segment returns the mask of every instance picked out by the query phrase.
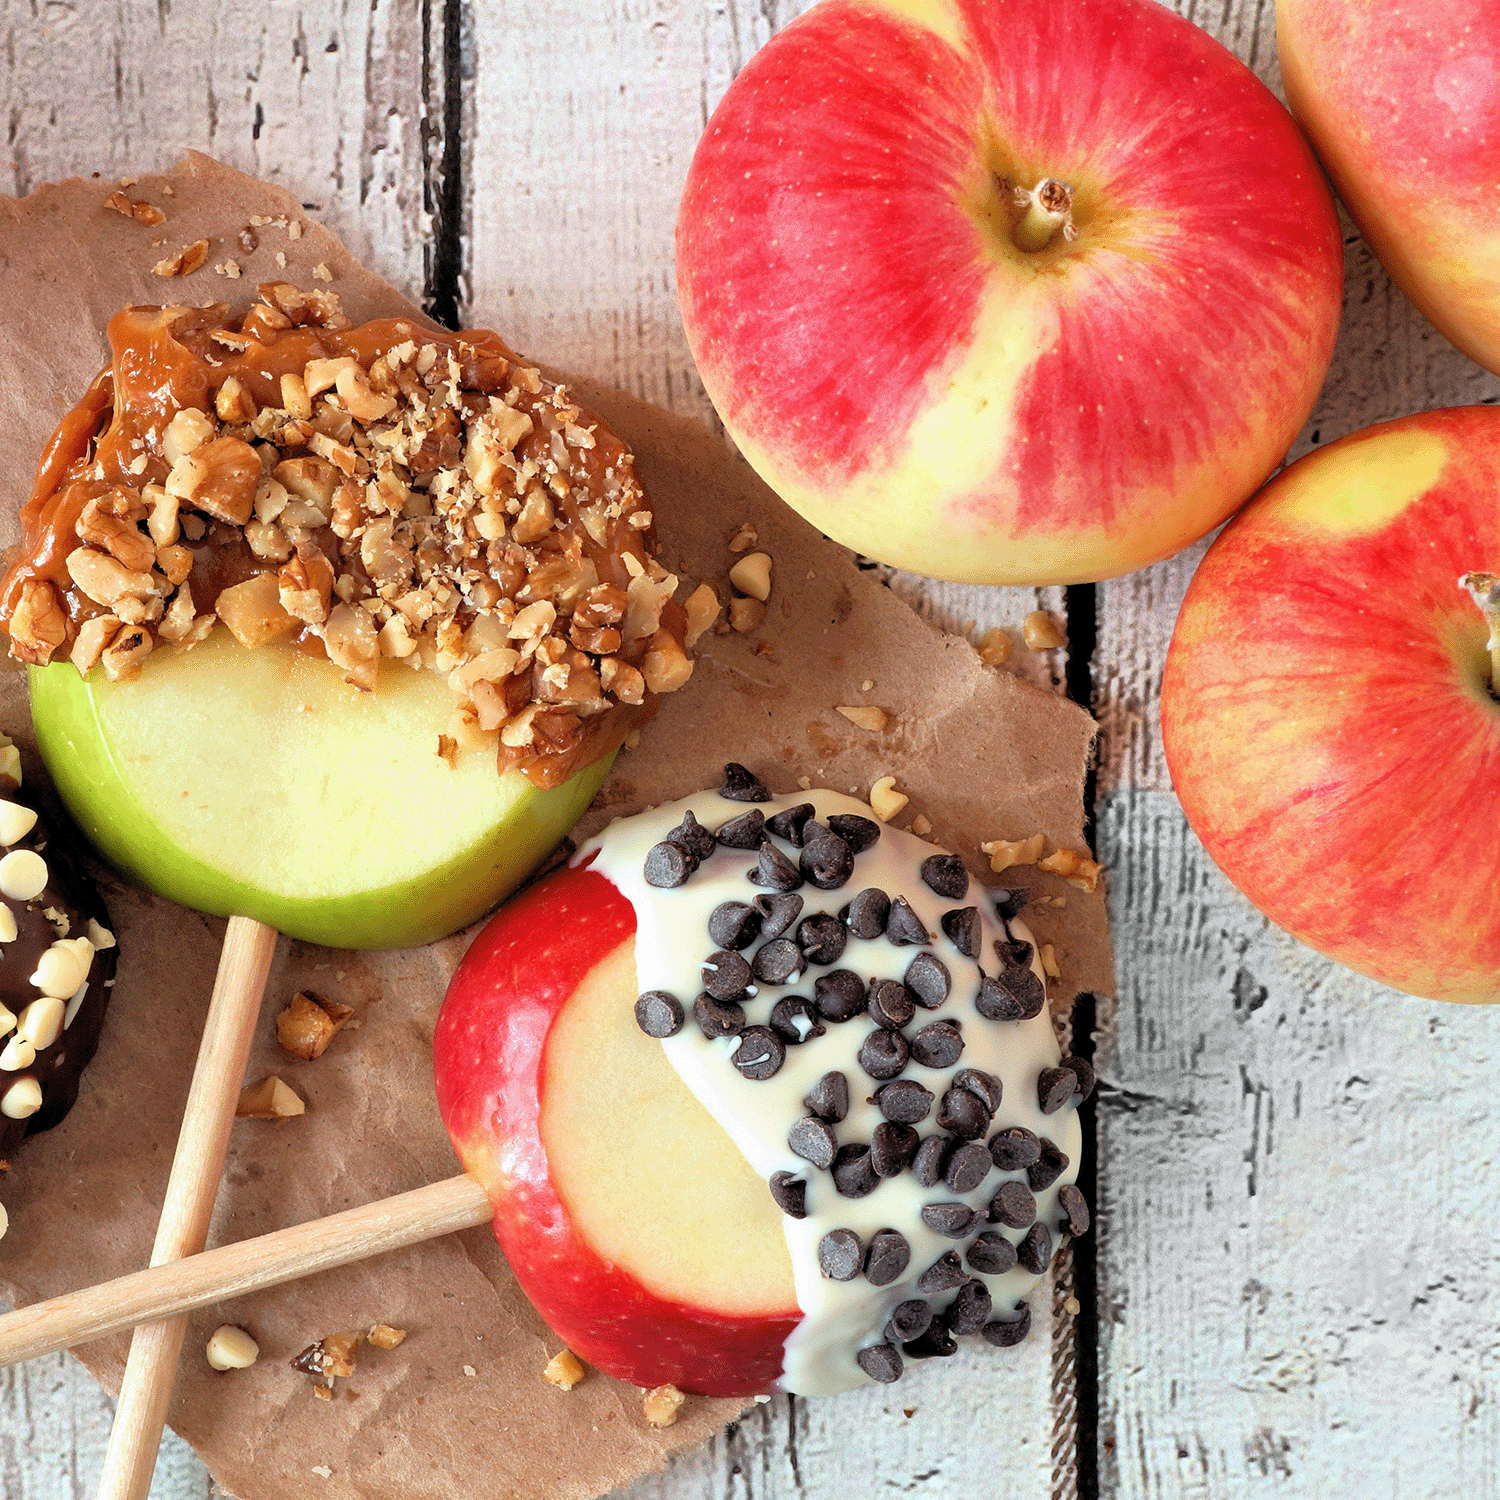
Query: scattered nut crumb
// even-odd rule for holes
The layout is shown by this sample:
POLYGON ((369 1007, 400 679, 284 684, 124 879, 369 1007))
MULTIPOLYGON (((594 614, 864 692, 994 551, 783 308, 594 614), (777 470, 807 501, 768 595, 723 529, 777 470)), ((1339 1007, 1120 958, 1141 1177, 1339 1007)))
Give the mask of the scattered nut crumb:
POLYGON ((743 522, 737 529, 730 538, 728 545, 730 551, 737 554, 743 552, 756 545, 758 541, 758 534, 754 525, 748 522, 743 522))
POLYGON ((459 754, 459 748, 456 740, 451 736, 438 734, 436 753, 449 764, 450 768, 456 768, 459 754))
POLYGON ((888 728, 891 721, 888 713, 880 707, 871 705, 858 705, 854 706, 836 705, 836 711, 859 728, 876 733, 884 732, 888 728))
POLYGON ((302 1115, 306 1107, 304 1101, 282 1080, 273 1075, 243 1089, 236 1108, 236 1117, 280 1120, 302 1115))
POLYGON ((679 1409, 685 1400, 683 1393, 673 1385, 667 1384, 643 1392, 643 1407, 646 1420, 653 1428, 664 1428, 672 1425, 677 1421, 679 1409))
POLYGON ((333 1472, 330 1467, 323 1465, 312 1466, 311 1472, 320 1477, 326 1479, 331 1478, 333 1472))
POLYGON ((868 692, 873 689, 874 683, 872 679, 864 679, 860 685, 861 692, 868 692))
POLYGON ((241 268, 237 262, 231 258, 213 265, 214 273, 233 279, 239 279, 241 275, 241 268))
POLYGON ((998 873, 1013 866, 1036 864, 1041 857, 1044 846, 1044 836, 1039 833, 1022 840, 994 840, 980 843, 980 850, 990 857, 991 871, 998 873))
POLYGON ((875 781, 870 790, 869 801, 873 812, 882 823, 887 822, 896 815, 907 805, 909 798, 895 789, 895 778, 888 775, 875 781))
POLYGON ((925 815, 919 813, 914 817, 910 826, 910 831, 918 837, 924 837, 931 833, 933 825, 925 815))
POLYGON ((564 1349, 550 1359, 543 1371, 543 1378, 563 1390, 569 1391, 584 1378, 585 1370, 578 1358, 569 1349, 564 1349))
POLYGON ((166 278, 189 275, 201 268, 207 257, 210 242, 206 239, 199 239, 157 262, 152 268, 154 275, 166 278))
POLYGON ((276 1028, 277 1039, 283 1050, 310 1062, 321 1056, 335 1035, 354 1015, 353 1008, 325 998, 312 991, 300 991, 277 1018, 276 1028))
POLYGON ((475 1367, 466 1363, 462 1368, 463 1375, 470 1378, 477 1378, 477 1371, 475 1367))
POLYGON ((247 1368, 255 1363, 259 1354, 259 1346, 246 1330, 236 1325, 225 1324, 216 1329, 207 1342, 205 1353, 208 1362, 212 1368, 218 1371, 247 1368))
POLYGON ((758 599, 741 596, 736 596, 731 599, 729 609, 729 620, 732 627, 737 633, 748 633, 757 629, 764 619, 766 612, 766 605, 758 599))
POLYGON ((106 206, 149 227, 157 225, 164 221, 165 215, 161 209, 143 200, 131 200, 124 191, 117 191, 106 200, 106 206))
POLYGON ((1038 651, 1062 647, 1067 644, 1067 637, 1051 614, 1044 610, 1036 610, 1027 615, 1022 626, 1023 637, 1028 648, 1033 651, 1038 651))
POLYGON ((277 251, 275 257, 276 264, 279 269, 285 269, 287 265, 287 258, 284 251, 277 251))
POLYGON ((684 606, 687 619, 687 627, 684 639, 685 648, 691 650, 703 634, 710 629, 718 618, 721 607, 715 590, 709 584, 700 584, 688 598, 684 606))
POLYGON ((1013 653, 1013 642, 1011 637, 1003 628, 995 627, 987 631, 978 644, 977 649, 980 658, 986 665, 999 666, 1007 662, 1013 653))
POLYGON ((1061 977, 1061 972, 1056 959, 1055 946, 1051 943, 1043 943, 1040 948, 1039 959, 1044 972, 1048 977, 1056 979, 1061 977))
POLYGON ((754 552, 743 557, 730 568, 729 576, 731 584, 743 594, 763 602, 768 599, 771 588, 772 561, 768 553, 754 552))
POLYGON ((640 742, 641 736, 641 731, 639 727, 635 727, 628 732, 623 743, 623 748, 629 750, 633 750, 637 748, 640 742))
POLYGON ((1064 1301, 1064 1311, 1071 1316, 1077 1316, 1081 1311, 1081 1305, 1079 1301, 1076 1297, 1070 1296, 1064 1301))
POLYGON ((312 1388, 312 1392, 315 1397, 321 1400, 331 1402, 332 1400, 332 1390, 327 1386, 321 1385, 317 1385, 312 1388))
POLYGON ((240 230, 237 237, 241 250, 247 254, 253 253, 258 247, 258 238, 252 229, 247 225, 240 230))
POLYGON ((302 1351, 289 1362, 293 1369, 318 1377, 331 1387, 334 1379, 351 1377, 355 1368, 355 1354, 365 1335, 357 1330, 347 1330, 327 1335, 302 1351))
POLYGON ((286 231, 289 240, 295 241, 301 238, 303 232, 303 228, 300 221, 291 220, 287 225, 286 231))
POLYGON ((1063 876, 1072 886, 1092 893, 1097 887, 1103 865, 1070 849, 1061 849, 1039 862, 1040 868, 1063 876))
POLYGON ((321 281, 326 283, 334 280, 333 273, 325 263, 320 262, 313 267, 312 274, 315 280, 321 281))
POLYGON ((799 776, 797 783, 800 789, 806 791, 811 789, 811 779, 806 776, 799 776))
POLYGON ((407 1331, 378 1322, 367 1331, 366 1340, 372 1347, 383 1350, 395 1349, 407 1338, 407 1331))

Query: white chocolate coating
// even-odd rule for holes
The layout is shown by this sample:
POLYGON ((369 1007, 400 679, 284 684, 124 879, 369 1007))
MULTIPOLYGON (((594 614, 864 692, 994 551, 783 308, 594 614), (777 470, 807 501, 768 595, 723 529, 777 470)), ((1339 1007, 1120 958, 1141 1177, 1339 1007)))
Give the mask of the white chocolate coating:
MULTIPOLYGON (((851 1105, 846 1119, 834 1127, 840 1143, 867 1143, 883 1117, 869 1098, 880 1085, 860 1068, 856 1053, 874 1024, 861 1014, 803 1045, 788 1045, 784 1066, 767 1081, 746 1080, 731 1063, 736 1038, 706 1039, 692 1017, 693 1000, 702 992, 700 966, 716 946, 708 934, 708 915, 723 901, 753 902, 763 889, 747 881, 756 853, 720 847, 679 889, 657 889, 643 879, 645 855, 691 812, 711 831, 751 809, 708 791, 613 824, 574 856, 611 880, 635 907, 638 988, 672 993, 688 1013, 684 1027, 661 1044, 684 1083, 729 1134, 760 1178, 785 1170, 807 1181, 806 1218, 783 1217, 802 1319, 787 1341, 780 1389, 807 1395, 833 1394, 870 1381, 855 1359, 857 1350, 880 1341, 896 1304, 919 1295, 914 1280, 939 1257, 968 1243, 941 1237, 920 1220, 923 1204, 955 1201, 985 1207, 1003 1182, 1026 1176, 992 1169, 976 1190, 956 1195, 942 1184, 924 1190, 908 1169, 857 1200, 838 1195, 831 1176, 793 1154, 786 1141, 788 1129, 807 1113, 801 1101, 825 1072, 842 1071, 849 1082, 851 1105), (862 1275, 843 1283, 822 1275, 818 1244, 835 1227, 853 1230, 864 1245, 881 1228, 898 1229, 912 1247, 911 1265, 891 1286, 874 1287, 862 1275)), ((1058 1241, 1057 1189, 1076 1179, 1082 1132, 1075 1107, 1044 1116, 1037 1101, 1037 1074, 1059 1062, 1060 1050, 1046 1009, 1031 1021, 991 1022, 973 1008, 981 970, 942 934, 941 916, 955 907, 975 905, 983 921, 982 959, 994 974, 994 943, 1007 935, 983 887, 973 880, 961 901, 936 895, 920 880, 919 865, 939 849, 909 833, 886 825, 877 844, 858 855, 848 884, 830 892, 803 884, 801 920, 821 910, 835 914, 867 886, 905 897, 934 938, 928 945, 953 975, 950 998, 934 1011, 919 1010, 907 1033, 938 1020, 960 1020, 965 1045, 958 1066, 980 1069, 1003 1081, 1003 1101, 983 1139, 1017 1124, 1055 1142, 1070 1162, 1055 1184, 1036 1195, 1038 1218, 1058 1241)), ((814 977, 833 968, 850 968, 864 980, 901 978, 921 947, 850 936, 843 956, 827 969, 814 966, 790 984, 761 987, 745 1005, 747 1024, 765 1024, 777 998, 811 995, 814 977)), ((754 805, 767 817, 801 803, 812 803, 820 821, 839 813, 871 817, 868 805, 837 793, 815 790, 754 805)), ((1003 1275, 982 1277, 994 1298, 992 1318, 1004 1319, 1040 1279, 1017 1266, 1003 1275)), ((953 1073, 909 1064, 899 1076, 921 1083, 935 1094, 933 1112, 916 1128, 924 1138, 936 1132, 933 1115, 953 1073)), ((984 1224, 1018 1244, 1026 1231, 984 1224)), ((955 1295, 946 1291, 927 1299, 940 1311, 955 1295)), ((1011 923, 1013 936, 1033 941, 1023 923, 1011 923)), ((777 845, 796 864, 799 852, 779 839, 777 845)), ((1033 945, 1033 972, 1043 978, 1033 945)))

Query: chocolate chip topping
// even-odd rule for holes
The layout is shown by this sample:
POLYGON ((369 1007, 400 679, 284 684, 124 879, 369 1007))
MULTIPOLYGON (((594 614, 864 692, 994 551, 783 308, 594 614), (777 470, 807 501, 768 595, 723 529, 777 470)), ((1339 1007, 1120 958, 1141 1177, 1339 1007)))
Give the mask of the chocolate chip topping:
POLYGON ((745 1027, 745 1014, 742 1006, 736 1001, 719 1001, 706 994, 702 994, 694 1001, 694 1016, 704 1036, 710 1039, 736 1035, 745 1027))
POLYGON ((1093 1093, 1096 1083, 1096 1078, 1093 1068, 1086 1060, 1076 1057, 1063 1058, 1063 1065, 1073 1071, 1078 1081, 1078 1102, 1081 1103, 1093 1093))
POLYGON ((982 1070, 966 1068, 957 1071, 953 1077, 953 1087, 967 1090, 982 1101, 990 1117, 998 1110, 1003 1100, 1003 1087, 1001 1080, 982 1070))
POLYGON ((718 948, 738 951, 750 946, 760 934, 762 923, 761 914, 753 907, 739 901, 726 901, 715 907, 708 920, 707 929, 710 938, 718 948))
POLYGON ((880 1080, 893 1078, 903 1071, 908 1061, 909 1049, 906 1039, 899 1031, 877 1028, 868 1035, 859 1050, 858 1060, 862 1068, 873 1078, 880 1080))
POLYGON ((966 1089, 953 1087, 945 1091, 940 1101, 936 1121, 937 1126, 967 1141, 975 1141, 985 1133, 990 1123, 991 1115, 983 1101, 966 1089))
POLYGON ((856 1351, 855 1359, 862 1371, 875 1382, 885 1384, 894 1382, 900 1378, 904 1370, 904 1363, 899 1352, 886 1343, 878 1343, 856 1351))
POLYGON ((859 1275, 863 1261, 863 1246, 857 1233, 844 1228, 837 1228, 824 1235, 818 1244, 818 1260, 823 1275, 830 1279, 843 1282, 852 1281, 859 1275))
POLYGON ((975 1271, 989 1275, 1002 1275, 1013 1269, 1017 1262, 1016 1249, 1005 1236, 993 1230, 980 1234, 969 1246, 965 1257, 969 1266, 975 1271))
POLYGON ((801 913, 804 904, 802 896, 790 894, 762 894, 754 898, 754 904, 762 919, 761 936, 767 940, 778 938, 791 928, 801 913))
POLYGON ((876 1092, 872 1100, 886 1119, 901 1124, 914 1125, 925 1119, 932 1107, 935 1095, 915 1080, 899 1079, 883 1085, 876 1092))
POLYGON ((884 1179, 897 1176, 910 1164, 919 1146, 919 1138, 912 1126, 884 1121, 873 1130, 870 1151, 871 1166, 878 1178, 884 1179))
POLYGON ((824 825, 816 822, 809 822, 804 830, 804 840, 800 862, 801 872, 812 885, 823 890, 838 889, 847 883, 854 869, 854 854, 845 842, 824 825))
POLYGON ((778 1206, 787 1216, 796 1219, 803 1219, 807 1216, 806 1203, 806 1181, 789 1172, 779 1170, 770 1177, 768 1185, 771 1195, 778 1206))
POLYGON ((897 1231, 888 1228, 880 1230, 872 1237, 865 1257, 864 1272, 867 1282, 876 1286, 888 1285, 900 1278, 908 1268, 911 1256, 910 1246, 905 1237, 897 1231))
POLYGON ((889 896, 882 890, 872 887, 859 891, 843 909, 840 915, 851 933, 856 937, 867 940, 877 938, 884 934, 891 905, 889 896))
POLYGON ((912 992, 919 1004, 928 1009, 936 1009, 946 1001, 951 991, 951 975, 946 966, 930 952, 923 951, 914 958, 903 976, 903 982, 912 992))
POLYGON ((918 1065, 937 1069, 949 1068, 955 1065, 963 1050, 963 1040, 959 1030, 951 1021, 938 1021, 921 1028, 911 1039, 911 1056, 918 1065))
POLYGON ((1018 888, 992 888, 988 893, 993 906, 1003 921, 1008 922, 1018 917, 1031 900, 1031 892, 1025 887, 1018 888))
POLYGON ((1052 1242, 1050 1233, 1042 1223, 1036 1221, 1030 1228, 1017 1247, 1018 1263, 1023 1269, 1035 1275, 1040 1275, 1045 1272, 1052 1258, 1052 1242))
POLYGON ((813 1086, 803 1101, 804 1106, 814 1115, 822 1120, 835 1123, 842 1121, 848 1113, 850 1097, 847 1079, 842 1072, 833 1071, 824 1074, 813 1086))
POLYGON ((774 815, 766 821, 766 827, 773 834, 801 849, 803 843, 803 827, 815 816, 815 809, 812 803, 801 803, 774 815))
POLYGON ((1028 1336, 1031 1325, 1031 1315, 1029 1307, 1024 1303, 1019 1306, 1019 1316, 1009 1320, 996 1320, 986 1324, 981 1331, 981 1336, 988 1342, 997 1347, 1010 1347, 1020 1344, 1028 1336))
POLYGON ((714 999, 723 1001, 742 999, 751 982, 751 965, 739 953, 721 950, 713 952, 701 967, 700 976, 705 992, 714 999))
POLYGON ((866 1000, 866 985, 856 974, 849 970, 837 970, 817 977, 814 982, 814 998, 818 1012, 823 1018, 832 1022, 844 1022, 864 1012, 866 1000))
POLYGON ((1082 1192, 1074 1184, 1065 1184, 1058 1189, 1057 1204, 1063 1215, 1062 1229, 1075 1238, 1080 1237, 1088 1232, 1091 1222, 1090 1212, 1082 1192))
POLYGON ((640 1029, 649 1036, 662 1039, 676 1035, 681 1029, 685 1020, 685 1012, 680 1002, 673 996, 663 991, 649 991, 640 995, 635 1005, 635 1018, 640 1029))
POLYGON ((935 1357, 947 1357, 956 1353, 957 1345, 942 1319, 935 1319, 928 1329, 918 1338, 903 1344, 903 1351, 909 1358, 920 1359, 935 1357))
POLYGON ((836 963, 845 951, 848 934, 842 922, 834 914, 818 913, 803 920, 797 930, 796 941, 810 964, 825 966, 836 963))
POLYGON ((982 924, 977 907, 970 906, 946 911, 941 918, 942 929, 958 951, 970 959, 977 959, 981 950, 982 936, 982 924))
POLYGON ((968 1279, 962 1269, 957 1251, 951 1250, 941 1256, 921 1274, 916 1283, 916 1290, 925 1295, 933 1295, 956 1288, 968 1279))
POLYGON ((872 983, 868 995, 866 1011, 878 1025, 893 1030, 898 1030, 907 1024, 915 1015, 915 999, 901 982, 892 980, 877 980, 872 983))
POLYGON ((1035 1164, 1041 1156, 1041 1142, 1035 1134, 1025 1127, 1015 1126, 998 1131, 988 1142, 991 1155, 997 1168, 1004 1172, 1023 1170, 1035 1164))
POLYGON ((951 854, 934 854, 923 860, 919 871, 922 881, 939 896, 952 900, 960 900, 966 895, 969 884, 969 875, 962 858, 951 854))
POLYGON ((1027 1169, 1027 1179, 1033 1191, 1040 1192, 1051 1186, 1067 1167, 1071 1159, 1049 1139, 1041 1138, 1038 1160, 1027 1169))
POLYGON ((983 1282, 978 1280, 968 1280, 959 1288, 953 1301, 944 1313, 944 1321, 951 1334, 958 1336, 978 1334, 989 1318, 992 1308, 991 1294, 983 1282))
POLYGON ((990 1204, 989 1217, 991 1221, 1013 1228, 1026 1228, 1036 1220, 1036 1202, 1032 1191, 1024 1184, 1017 1181, 1009 1181, 1000 1186, 990 1204))
POLYGON ((648 885, 663 889, 675 889, 684 885, 698 866, 698 861, 684 846, 668 841, 664 841, 652 846, 644 860, 644 877, 648 885))
POLYGON ((754 978, 765 985, 780 985, 795 981, 804 972, 805 960, 801 951, 793 941, 787 938, 777 938, 760 945, 749 966, 754 978))
POLYGON ((688 810, 676 829, 666 836, 667 841, 674 843, 685 849, 697 861, 701 863, 715 852, 717 843, 715 834, 698 823, 692 811, 688 810))
POLYGON ((731 762, 724 766, 724 781, 719 791, 721 798, 738 802, 761 803, 771 800, 771 793, 764 783, 740 763, 731 762))
POLYGON ((757 849, 765 840, 765 816, 757 809, 752 809, 722 824, 716 834, 717 842, 724 847, 742 850, 757 849))
POLYGON ((791 892, 802 885, 803 877, 774 844, 764 843, 760 846, 756 868, 748 872, 748 879, 754 884, 782 892, 791 892))
POLYGON ((834 814, 827 819, 828 827, 846 843, 854 854, 862 853, 876 843, 881 835, 880 825, 874 820, 859 815, 843 814, 834 814))
POLYGON ((945 1162, 943 1182, 950 1191, 959 1194, 968 1193, 979 1186, 992 1169, 993 1163, 988 1151, 983 1145, 972 1141, 956 1147, 945 1162))
MULTIPOLYGON (((1005 965, 996 976, 983 976, 975 1001, 976 1010, 987 1019, 998 1021, 1013 1021, 1033 1018, 1040 1013, 1045 1003, 1045 989, 1041 981, 1028 965, 1005 965)), ((1031 945, 1023 944, 1029 953, 1031 945)))
POLYGON ((880 1180, 875 1173, 868 1147, 850 1144, 839 1148, 831 1169, 836 1190, 843 1196, 854 1198, 866 1196, 878 1186, 880 1180))
POLYGON ((886 1337, 902 1342, 917 1338, 930 1326, 934 1316, 931 1306, 925 1300, 917 1298, 904 1301, 893 1310, 885 1330, 886 1337))
POLYGON ((1038 1105, 1044 1114, 1056 1113, 1072 1101, 1077 1088, 1077 1077, 1071 1069, 1066 1067, 1055 1067, 1042 1070, 1038 1076, 1037 1091, 1038 1105))
POLYGON ((889 941, 898 946, 926 944, 932 937, 904 896, 897 896, 892 902, 886 923, 885 934, 889 941))
POLYGON ((943 1179, 947 1158, 954 1144, 949 1137, 931 1136, 922 1141, 912 1163, 913 1176, 922 1188, 933 1188, 943 1179))
POLYGON ((924 1205, 921 1210, 922 1221, 935 1232, 950 1239, 964 1239, 969 1237, 983 1220, 983 1214, 960 1202, 939 1202, 924 1205))
POLYGON ((801 996, 787 996, 778 1000, 772 1008, 769 1019, 772 1030, 788 1045, 798 1045, 826 1034, 826 1028, 818 1018, 813 1002, 801 996))
POLYGON ((788 1132, 787 1141, 788 1147, 794 1154, 821 1169, 827 1169, 832 1166, 838 1148, 835 1133, 829 1124, 815 1116, 810 1115, 796 1121, 788 1132))
POLYGON ((770 1027, 757 1025, 748 1027, 740 1034, 739 1043, 730 1060, 743 1076, 754 1081, 764 1081, 774 1076, 784 1064, 786 1054, 784 1041, 770 1027))

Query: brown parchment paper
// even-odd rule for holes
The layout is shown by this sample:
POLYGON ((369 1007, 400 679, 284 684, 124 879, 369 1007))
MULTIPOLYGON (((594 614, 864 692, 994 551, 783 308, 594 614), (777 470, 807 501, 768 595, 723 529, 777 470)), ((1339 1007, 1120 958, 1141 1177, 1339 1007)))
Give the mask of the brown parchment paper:
MULTIPOLYGON (((728 535, 749 520, 776 562, 770 609, 761 631, 705 637, 696 675, 625 756, 581 828, 714 782, 725 759, 743 760, 783 791, 801 778, 864 794, 875 776, 892 773, 912 801, 899 822, 924 812, 939 838, 985 873, 978 839, 1045 833, 1050 844, 1081 848, 1081 791, 1093 724, 1080 709, 982 665, 965 641, 937 634, 783 506, 709 433, 616 392, 587 388, 587 397, 636 449, 671 565, 727 594, 728 535), (884 736, 855 729, 835 707, 876 702, 896 721, 884 736)), ((444 1500, 458 1494, 562 1500, 598 1494, 656 1468, 737 1414, 743 1403, 690 1398, 677 1425, 657 1434, 643 1424, 639 1392, 594 1373, 567 1395, 540 1380, 556 1344, 519 1292, 486 1228, 204 1311, 194 1317, 170 1418, 228 1491, 247 1500, 444 1500), (356 1373, 327 1404, 285 1362, 320 1334, 378 1321, 410 1330, 396 1351, 362 1350, 356 1373), (215 1375, 201 1356, 208 1332, 227 1319, 252 1329, 263 1357, 248 1371, 215 1375)), ((49 430, 105 361, 104 323, 128 302, 248 302, 258 281, 286 278, 310 287, 321 264, 353 319, 417 310, 308 218, 289 195, 194 154, 168 176, 141 178, 128 193, 164 208, 166 223, 149 229, 104 206, 114 182, 73 180, 0 205, 0 428, 5 446, 0 544, 16 543, 16 513, 49 430), (161 280, 150 269, 163 256, 203 236, 211 241, 205 268, 188 278, 161 280), (263 225, 252 254, 237 239, 250 217, 286 215, 305 226, 300 239, 263 225), (243 272, 237 281, 212 269, 232 258, 243 272)), ((237 1123, 209 1243, 227 1243, 449 1177, 458 1168, 435 1110, 428 1049, 441 995, 469 934, 424 949, 383 955, 333 951, 282 940, 272 972, 250 1077, 277 1071, 307 1099, 307 1115, 290 1123, 237 1123), (304 985, 357 1007, 360 1022, 311 1065, 291 1058, 274 1044, 274 1013, 304 985)), ((26 1145, 2 1187, 12 1226, 0 1249, 0 1294, 20 1304, 109 1278, 147 1263, 224 927, 101 875, 123 955, 103 1042, 69 1119, 26 1145)), ((1056 943, 1066 996, 1113 982, 1103 903, 1036 869, 1005 874, 1068 903, 1027 913, 1041 939, 1056 943)), ((32 750, 22 674, 0 672, 0 721, 26 748, 28 778, 43 780, 32 750)), ((128 1342, 122 1336, 80 1348, 78 1355, 107 1388, 117 1390, 128 1342)))

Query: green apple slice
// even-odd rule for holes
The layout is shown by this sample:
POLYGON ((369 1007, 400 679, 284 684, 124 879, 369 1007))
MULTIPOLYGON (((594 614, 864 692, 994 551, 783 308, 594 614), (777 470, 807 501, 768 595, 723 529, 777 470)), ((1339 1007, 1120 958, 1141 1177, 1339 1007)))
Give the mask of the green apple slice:
POLYGON ((515 769, 499 776, 488 752, 466 752, 453 768, 436 753, 437 737, 452 716, 453 694, 435 673, 385 663, 374 695, 356 691, 326 662, 283 645, 244 649, 223 631, 189 651, 157 652, 134 680, 111 684, 98 671, 85 680, 66 662, 30 672, 33 717, 41 753, 60 794, 86 834, 113 865, 154 892, 202 912, 252 917, 294 937, 337 948, 391 948, 432 941, 477 919, 524 879, 583 813, 608 772, 613 756, 591 764, 556 789, 540 790, 515 769))

